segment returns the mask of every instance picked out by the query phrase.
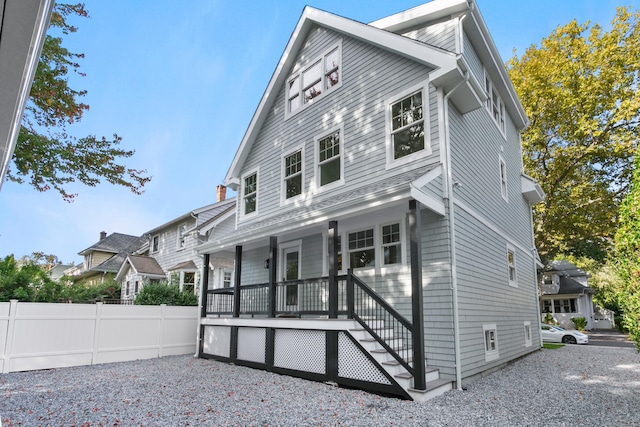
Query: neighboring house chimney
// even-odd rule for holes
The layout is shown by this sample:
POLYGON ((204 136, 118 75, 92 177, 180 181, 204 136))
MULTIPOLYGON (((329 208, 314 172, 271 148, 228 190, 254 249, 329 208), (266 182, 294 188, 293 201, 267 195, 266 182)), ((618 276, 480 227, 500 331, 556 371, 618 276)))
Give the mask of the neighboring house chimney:
POLYGON ((222 185, 218 185, 216 188, 216 192, 217 200, 215 201, 219 202, 224 201, 226 197, 226 186, 222 185))
POLYGON ((105 231, 101 231, 100 234, 100 241, 106 238, 107 233, 105 231))

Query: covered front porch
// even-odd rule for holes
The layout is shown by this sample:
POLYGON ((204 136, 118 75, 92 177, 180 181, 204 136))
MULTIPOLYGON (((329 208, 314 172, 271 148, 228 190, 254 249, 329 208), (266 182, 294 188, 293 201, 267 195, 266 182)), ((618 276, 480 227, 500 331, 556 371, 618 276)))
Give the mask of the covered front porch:
MULTIPOLYGON (((406 215, 410 289, 410 316, 403 316, 371 286, 350 267, 341 275, 343 248, 340 244, 337 221, 330 221, 326 230, 326 246, 321 242, 328 255, 327 275, 314 278, 300 278, 300 255, 278 244, 278 236, 269 236, 269 254, 261 267, 268 271, 268 281, 254 283, 242 277, 255 277, 255 273, 243 276, 243 246, 235 245, 235 268, 233 285, 225 288, 209 289, 208 274, 203 274, 203 289, 201 305, 200 356, 258 368, 289 375, 418 400, 425 400, 452 388, 449 381, 440 380, 437 369, 428 369, 425 359, 420 231, 420 206, 415 200, 411 200, 406 215)), ((255 271, 255 257, 249 269, 255 271)), ((204 253, 206 266, 210 254, 204 253)))

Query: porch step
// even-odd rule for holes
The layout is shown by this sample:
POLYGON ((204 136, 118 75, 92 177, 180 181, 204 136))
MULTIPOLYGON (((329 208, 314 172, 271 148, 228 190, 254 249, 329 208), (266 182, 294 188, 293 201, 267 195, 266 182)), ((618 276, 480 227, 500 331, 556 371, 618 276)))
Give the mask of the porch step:
MULTIPOLYGON (((376 331, 381 338, 393 338, 394 334, 393 328, 383 328, 376 331)), ((368 336, 369 336, 369 332, 366 329, 362 328, 355 328, 350 330, 354 335, 355 337, 355 334, 362 334, 368 336)))
POLYGON ((452 382, 447 380, 441 379, 436 379, 426 383, 426 390, 418 390, 411 388, 407 389, 408 394, 412 397, 414 401, 423 402, 427 401, 433 398, 441 395, 452 389, 452 382))

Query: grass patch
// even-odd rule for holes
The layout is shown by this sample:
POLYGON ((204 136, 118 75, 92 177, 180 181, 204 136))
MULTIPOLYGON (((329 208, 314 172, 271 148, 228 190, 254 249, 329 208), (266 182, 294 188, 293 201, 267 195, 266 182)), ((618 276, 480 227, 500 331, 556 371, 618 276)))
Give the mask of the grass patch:
POLYGON ((543 348, 548 349, 557 349, 561 348, 565 346, 565 344, 555 343, 545 343, 547 342, 543 343, 543 348))

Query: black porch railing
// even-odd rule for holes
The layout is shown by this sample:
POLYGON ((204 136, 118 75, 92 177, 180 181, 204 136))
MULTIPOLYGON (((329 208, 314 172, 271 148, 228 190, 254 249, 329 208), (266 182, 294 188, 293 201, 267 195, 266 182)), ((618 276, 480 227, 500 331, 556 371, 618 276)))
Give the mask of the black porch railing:
MULTIPOLYGON (((390 354, 409 372, 414 376, 413 349, 413 325, 400 314, 372 289, 349 270, 347 275, 337 276, 338 288, 338 315, 355 320, 390 354)), ((329 317, 329 278, 322 278, 280 282, 276 283, 275 313, 276 317, 295 317, 306 316, 329 317)), ((269 312, 269 283, 240 286, 240 317, 266 317, 269 312)), ((231 317, 234 312, 234 288, 208 289, 206 301, 206 314, 210 316, 231 317)))

